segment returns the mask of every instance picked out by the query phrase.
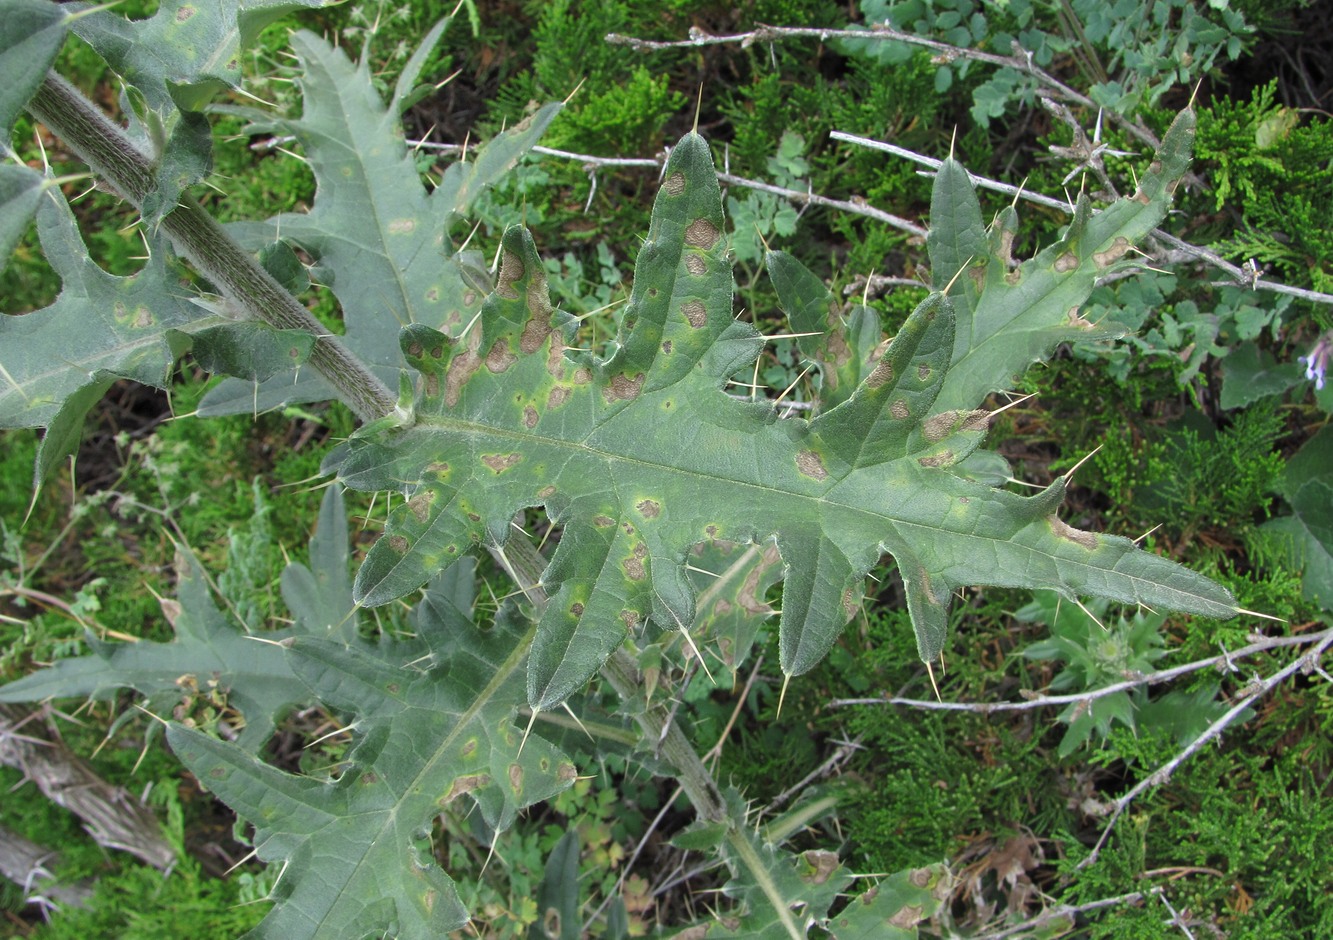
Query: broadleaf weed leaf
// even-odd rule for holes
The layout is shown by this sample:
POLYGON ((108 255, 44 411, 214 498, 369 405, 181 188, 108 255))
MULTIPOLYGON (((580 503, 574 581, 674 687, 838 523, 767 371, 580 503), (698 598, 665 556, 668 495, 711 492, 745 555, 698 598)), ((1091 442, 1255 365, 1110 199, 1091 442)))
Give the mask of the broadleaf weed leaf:
MULTIPOLYGON (((808 671, 824 656, 859 603, 863 575, 886 552, 897 558, 923 659, 935 659, 944 646, 951 593, 967 584, 1052 588, 1069 598, 1085 594, 1226 618, 1235 613, 1230 595, 1218 585, 1121 538, 1074 530, 1055 515, 1066 488, 1063 478, 1032 498, 991 487, 950 471, 980 444, 988 421, 974 406, 1062 336, 1097 272, 1115 264, 1150 208, 1159 218, 1172 184, 1166 172, 1183 172, 1190 120, 1185 117, 1137 196, 1094 216, 1086 206, 1062 242, 1021 267, 1017 285, 1004 283, 999 261, 955 298, 938 292, 928 296, 844 402, 812 419, 779 419, 772 403, 737 400, 725 391, 729 377, 753 363, 763 340, 732 313, 732 280, 722 230, 721 198, 708 147, 696 134, 681 139, 668 161, 617 343, 607 358, 568 349, 570 318, 549 305, 543 267, 527 231, 513 227, 503 238, 497 289, 484 303, 478 325, 459 343, 423 325, 404 329, 401 342, 409 364, 419 372, 414 424, 352 441, 330 465, 349 486, 401 490, 406 498, 366 560, 354 586, 359 602, 373 606, 400 597, 477 545, 502 546, 516 511, 541 505, 563 532, 543 581, 551 596, 534 641, 528 693, 533 707, 550 708, 579 688, 631 631, 636 637, 648 620, 667 630, 692 625, 693 592, 682 573, 687 551, 703 540, 776 541, 785 568, 780 634, 781 667, 788 676, 808 671), (997 370, 983 373, 980 364, 994 354, 997 370)), ((955 223, 954 265, 961 266, 985 232, 955 223)))

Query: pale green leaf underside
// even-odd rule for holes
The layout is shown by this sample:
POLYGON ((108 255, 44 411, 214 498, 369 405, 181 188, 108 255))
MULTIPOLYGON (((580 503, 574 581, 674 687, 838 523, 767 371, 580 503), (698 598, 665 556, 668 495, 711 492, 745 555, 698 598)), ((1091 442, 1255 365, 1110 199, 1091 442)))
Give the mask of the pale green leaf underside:
POLYGON ((415 426, 352 442, 336 471, 352 487, 400 489, 407 497, 359 573, 355 591, 362 604, 380 604, 407 593, 477 544, 502 544, 516 510, 539 505, 564 529, 544 582, 552 596, 534 642, 528 692, 534 707, 549 708, 580 687, 627 634, 650 618, 666 628, 693 622, 693 592, 682 573, 686 550, 704 540, 762 541, 774 536, 786 569, 779 637, 783 672, 799 675, 822 659, 859 600, 861 578, 884 551, 893 554, 903 575, 922 656, 931 660, 942 650, 949 595, 964 584, 1040 587, 1222 617, 1235 613, 1226 590, 1121 538, 1073 531, 1054 516, 1064 492, 1061 481, 1035 497, 1023 497, 962 478, 947 469, 970 454, 984 435, 985 417, 966 410, 939 413, 937 397, 948 380, 954 332, 953 304, 938 293, 925 301, 848 399, 813 420, 777 420, 772 406, 735 400, 722 391, 725 379, 754 360, 761 342, 749 326, 733 319, 718 186, 706 143, 690 134, 672 152, 637 265, 634 289, 613 356, 604 360, 565 350, 568 317, 549 306, 540 260, 525 230, 505 235, 498 284, 464 346, 422 326, 404 330, 402 342, 409 363, 420 372, 415 426))

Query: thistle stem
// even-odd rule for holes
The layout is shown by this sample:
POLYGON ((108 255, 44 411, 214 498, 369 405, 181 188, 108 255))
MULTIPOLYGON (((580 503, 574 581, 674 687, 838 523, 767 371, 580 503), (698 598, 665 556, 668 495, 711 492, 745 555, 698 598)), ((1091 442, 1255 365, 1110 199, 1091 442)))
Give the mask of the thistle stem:
MULTIPOLYGON (((376 376, 228 235, 221 225, 192 200, 184 200, 161 220, 160 229, 169 237, 177 252, 214 284, 250 319, 260 320, 276 328, 302 330, 317 337, 309 361, 360 419, 367 421, 387 415, 397 406, 396 396, 376 376)), ((64 78, 51 71, 28 105, 29 111, 56 134, 116 193, 141 211, 144 199, 155 189, 155 165, 123 132, 64 78)))

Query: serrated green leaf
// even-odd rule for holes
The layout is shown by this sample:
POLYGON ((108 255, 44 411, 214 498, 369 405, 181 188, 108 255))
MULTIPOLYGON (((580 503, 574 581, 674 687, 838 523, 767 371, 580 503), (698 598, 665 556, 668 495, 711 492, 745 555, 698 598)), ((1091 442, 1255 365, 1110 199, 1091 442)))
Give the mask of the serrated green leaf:
POLYGON ((67 10, 49 0, 0 0, 0 74, 6 78, 0 85, 0 152, 9 153, 14 121, 45 78, 63 44, 69 20, 67 10))
POLYGON ((205 4, 192 0, 163 0, 154 16, 132 22, 112 10, 95 10, 90 3, 67 4, 67 8, 84 13, 75 19, 71 28, 106 60, 126 83, 138 89, 153 110, 163 114, 175 108, 197 112, 222 91, 241 87, 241 52, 251 45, 265 26, 292 11, 325 7, 337 0, 214 0, 205 4))
MULTIPOLYGON (((357 640, 359 624, 358 611, 352 599, 350 561, 345 503, 341 487, 335 485, 328 488, 322 500, 315 532, 309 544, 309 566, 298 562, 289 563, 281 574, 280 584, 282 596, 293 616, 297 632, 337 639, 349 644, 357 640)), ((434 591, 427 591, 426 597, 434 597, 434 591)))
POLYGON ((932 200, 932 234, 928 239, 934 284, 938 290, 953 282, 949 292, 957 318, 952 365, 934 406, 939 410, 975 408, 990 392, 1007 388, 1031 363, 1045 357, 1058 342, 1087 340, 1122 335, 1114 325, 1092 324, 1078 313, 1097 279, 1123 260, 1130 249, 1163 219, 1178 180, 1188 167, 1194 133, 1194 112, 1186 110, 1173 122, 1151 167, 1140 175, 1139 191, 1094 214, 1084 196, 1079 198, 1073 220, 1059 241, 1012 270, 1009 255, 1016 215, 1007 208, 989 236, 981 228, 980 209, 969 177, 953 159, 946 160, 936 178, 932 200))
POLYGON ((818 363, 821 371, 820 407, 825 410, 835 407, 847 398, 873 367, 875 353, 881 337, 877 314, 864 307, 854 307, 845 318, 839 311, 837 301, 825 285, 798 261, 784 252, 771 250, 766 253, 766 266, 782 309, 787 316, 802 355, 818 363))
POLYGON ((244 321, 205 328, 194 334, 192 349, 194 357, 203 368, 211 373, 263 380, 305 362, 314 346, 316 336, 301 330, 282 330, 257 321, 244 321))
POLYGON ((579 940, 582 934, 582 925, 579 917, 580 899, 579 865, 580 845, 577 829, 570 828, 558 841, 548 857, 538 898, 539 920, 529 928, 528 940, 579 940))
POLYGON ((262 633, 265 642, 257 641, 247 625, 238 625, 214 605, 204 575, 192 553, 182 548, 177 558, 178 580, 176 604, 163 603, 169 611, 176 610, 172 621, 177 637, 169 642, 106 643, 90 635, 87 639, 93 655, 61 660, 0 688, 0 702, 27 702, 59 697, 89 696, 104 699, 120 689, 132 688, 147 697, 146 707, 163 718, 169 717, 183 695, 193 690, 218 689, 247 720, 237 746, 257 752, 272 733, 276 721, 308 696, 274 643, 288 635, 287 631, 262 633))
POLYGON ((950 892, 952 881, 946 868, 942 864, 919 869, 895 873, 850 901, 826 926, 834 940, 915 940, 918 936, 917 924, 933 916, 950 892))
POLYGON ((508 828, 522 808, 552 796, 572 783, 577 770, 560 752, 534 735, 525 737, 512 718, 522 698, 524 664, 534 631, 502 613, 486 633, 471 624, 454 634, 455 652, 422 668, 415 648, 390 661, 390 647, 372 652, 317 638, 294 637, 288 652, 293 670, 320 700, 353 716, 357 739, 340 777, 330 781, 290 775, 266 764, 237 747, 173 724, 167 734, 174 751, 202 782, 255 827, 254 843, 260 860, 285 863, 274 890, 275 908, 251 935, 256 938, 358 940, 365 936, 438 937, 468 922, 453 880, 435 863, 429 830, 434 817, 466 796, 493 830, 508 828))
POLYGON ((689 626, 695 617, 693 591, 681 570, 690 546, 711 539, 760 542, 775 536, 785 570, 780 634, 781 668, 791 676, 817 664, 859 602, 863 576, 885 551, 898 559, 923 658, 933 659, 943 647, 950 594, 965 584, 1052 588, 1067 597, 1086 594, 1227 618, 1235 612, 1229 593, 1214 583, 1120 538, 1072 530, 1054 515, 1064 495, 1063 479, 1032 498, 991 488, 948 470, 977 447, 985 431, 985 417, 970 411, 938 411, 937 393, 948 385, 953 307, 940 293, 926 299, 846 402, 812 420, 779 420, 772 404, 735 400, 723 390, 728 377, 752 364, 761 342, 752 329, 734 318, 718 188, 707 145, 691 134, 676 145, 668 162, 618 340, 608 358, 565 350, 569 318, 549 305, 542 264, 526 231, 511 228, 501 243, 499 282, 464 344, 420 325, 403 330, 403 353, 419 374, 414 425, 350 441, 335 470, 350 487, 401 489, 406 497, 358 574, 354 591, 363 604, 380 604, 405 594, 476 545, 502 545, 517 510, 542 505, 563 534, 542 581, 552 598, 540 621, 529 674, 530 704, 549 709, 581 686, 629 632, 650 619, 665 629, 689 626))
MULTIPOLYGON (((420 323, 447 332, 460 330, 472 319, 492 284, 482 262, 470 254, 454 252, 448 242, 448 226, 468 210, 477 196, 508 172, 537 140, 560 106, 550 104, 479 149, 470 161, 451 164, 439 186, 427 193, 404 141, 398 106, 386 107, 375 90, 367 64, 354 65, 344 54, 308 32, 294 34, 291 44, 303 66, 304 114, 298 119, 273 120, 264 115, 260 127, 297 138, 319 186, 311 212, 282 215, 262 223, 238 223, 228 230, 254 249, 282 238, 316 257, 315 276, 331 287, 342 308, 345 344, 393 388, 405 363, 396 338, 400 327, 420 323)), ((201 414, 241 413, 334 397, 330 385, 308 369, 297 376, 281 374, 258 386, 238 380, 220 383, 201 402, 201 414)), ((429 44, 439 35, 439 28, 426 37, 429 44)))
POLYGON ((1304 377, 1301 368, 1296 363, 1278 363, 1273 355, 1252 342, 1239 344, 1222 362, 1223 384, 1219 402, 1222 408, 1227 410, 1246 406, 1265 397, 1282 393, 1300 383, 1304 377))
POLYGON ((5 268, 10 255, 24 234, 39 206, 45 182, 41 175, 25 166, 0 165, 0 272, 5 268))
POLYGON ((53 427, 59 446, 44 446, 37 470, 37 482, 76 445, 84 416, 113 378, 126 378, 159 388, 164 387, 180 348, 179 336, 224 321, 192 303, 176 278, 169 276, 160 255, 153 255, 144 271, 129 277, 110 276, 90 258, 71 213, 58 189, 47 189, 37 214, 38 232, 47 260, 63 282, 62 292, 52 306, 20 316, 0 316, 0 427, 53 427))
POLYGON ((1292 515, 1267 521, 1259 529, 1285 550, 1292 566, 1301 570, 1304 596, 1333 609, 1333 469, 1333 430, 1325 427, 1306 443, 1288 463, 1283 476, 1281 491, 1292 509, 1292 515))

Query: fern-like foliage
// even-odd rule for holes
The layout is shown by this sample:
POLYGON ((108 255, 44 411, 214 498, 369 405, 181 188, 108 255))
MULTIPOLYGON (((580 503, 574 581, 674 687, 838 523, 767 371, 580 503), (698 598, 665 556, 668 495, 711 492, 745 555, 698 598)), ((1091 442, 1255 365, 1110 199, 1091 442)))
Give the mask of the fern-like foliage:
MULTIPOLYGON (((663 629, 688 628, 694 619, 694 594, 683 573, 686 552, 709 539, 777 542, 785 572, 780 630, 781 667, 788 676, 806 672, 822 658, 859 602, 863 576, 885 551, 899 562, 922 658, 933 660, 943 648, 951 592, 968 584, 1053 588, 1068 597, 1086 594, 1221 617, 1235 613, 1230 595, 1212 582, 1121 538, 1074 530, 1056 517, 1065 480, 1030 498, 989 486, 956 471, 981 442, 988 424, 981 400, 1063 339, 1094 332, 1077 314, 1096 276, 1112 268, 1165 211, 1170 191, 1187 164, 1193 115, 1184 114, 1135 195, 1094 216, 1085 202, 1061 242, 1015 269, 1008 255, 1016 220, 1009 211, 987 232, 965 171, 950 162, 936 184, 932 247, 936 276, 962 285, 928 296, 881 355, 850 371, 831 356, 824 373, 843 376, 844 401, 810 419, 779 419, 774 404, 731 398, 724 383, 758 356, 764 339, 732 314, 732 285, 717 178, 706 142, 690 133, 671 151, 618 339, 606 357, 570 349, 571 318, 550 306, 540 259, 526 230, 514 227, 504 235, 497 283, 475 327, 458 342, 421 324, 404 329, 401 348, 419 377, 409 426, 373 429, 328 463, 352 488, 400 490, 406 498, 357 575, 357 601, 372 606, 400 597, 479 544, 502 550, 515 512, 541 505, 563 532, 543 582, 553 597, 538 626, 528 678, 529 703, 540 709, 555 706, 589 679, 616 646, 651 621, 663 629)), ((865 343, 806 346, 865 357, 865 343)))

